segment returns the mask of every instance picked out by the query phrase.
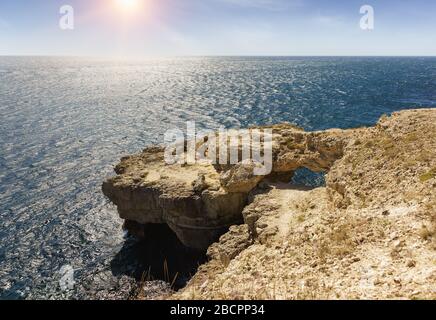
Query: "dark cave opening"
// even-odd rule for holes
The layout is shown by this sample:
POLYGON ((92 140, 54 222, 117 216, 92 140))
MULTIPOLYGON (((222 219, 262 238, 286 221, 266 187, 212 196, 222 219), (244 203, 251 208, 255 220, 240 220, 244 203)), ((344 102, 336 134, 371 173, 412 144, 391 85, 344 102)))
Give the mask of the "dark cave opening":
MULTIPOLYGON (((151 224, 143 225, 130 221, 126 221, 124 225, 128 225, 129 234, 122 248, 114 258, 111 263, 112 272, 115 276, 126 275, 135 278, 138 282, 142 280, 152 281, 153 280, 161 280, 170 284, 174 290, 178 290, 186 286, 187 283, 197 271, 198 267, 208 261, 205 251, 200 251, 187 247, 180 241, 175 233, 165 224, 151 224)), ((289 185, 301 187, 314 188, 325 186, 325 173, 317 173, 305 168, 300 168, 292 174, 284 174, 279 177, 283 182, 288 181, 289 185)))
POLYGON ((186 247, 180 241, 172 230, 165 224, 150 224, 146 225, 138 225, 137 228, 143 228, 141 237, 139 238, 132 235, 128 235, 123 247, 115 257, 111 263, 111 267, 113 275, 127 275, 133 277, 138 281, 144 280, 148 281, 157 280, 161 280, 170 284, 174 290, 178 290, 184 287, 190 279, 196 272, 199 266, 207 261, 206 252, 200 251, 186 247))

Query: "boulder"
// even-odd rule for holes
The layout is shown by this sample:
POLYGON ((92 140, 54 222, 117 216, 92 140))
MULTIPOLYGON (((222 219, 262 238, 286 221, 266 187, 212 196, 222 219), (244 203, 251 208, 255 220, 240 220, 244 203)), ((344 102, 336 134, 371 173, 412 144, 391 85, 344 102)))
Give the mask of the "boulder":
MULTIPOLYGON (((201 250, 205 250, 225 232, 230 225, 239 224, 242 220, 241 213, 246 204, 248 194, 239 192, 230 193, 221 188, 219 184, 219 176, 212 166, 204 165, 187 166, 175 165, 166 165, 163 158, 163 149, 145 149, 142 154, 123 158, 121 162, 116 168, 117 176, 109 179, 103 184, 103 193, 117 206, 120 217, 127 221, 133 221, 140 224, 167 224, 176 234, 184 245, 201 250)), ((127 223, 126 229, 135 224, 127 223)))

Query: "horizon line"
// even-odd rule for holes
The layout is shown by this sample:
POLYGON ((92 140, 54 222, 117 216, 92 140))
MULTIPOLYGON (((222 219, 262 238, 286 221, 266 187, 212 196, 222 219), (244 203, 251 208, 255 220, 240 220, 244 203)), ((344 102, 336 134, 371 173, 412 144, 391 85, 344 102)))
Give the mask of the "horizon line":
POLYGON ((155 55, 133 56, 109 55, 69 55, 47 54, 0 54, 0 57, 41 57, 64 58, 94 58, 117 59, 144 59, 167 58, 189 58, 208 57, 212 58, 229 57, 288 57, 292 58, 293 57, 297 58, 302 57, 357 57, 355 58, 364 57, 375 57, 373 58, 382 57, 400 58, 402 57, 421 58, 423 57, 436 58, 436 54, 434 55, 385 55, 381 54, 367 55, 313 55, 309 54, 305 55, 281 55, 251 54, 207 54, 201 55, 203 54, 195 55, 197 54, 187 55, 155 55))

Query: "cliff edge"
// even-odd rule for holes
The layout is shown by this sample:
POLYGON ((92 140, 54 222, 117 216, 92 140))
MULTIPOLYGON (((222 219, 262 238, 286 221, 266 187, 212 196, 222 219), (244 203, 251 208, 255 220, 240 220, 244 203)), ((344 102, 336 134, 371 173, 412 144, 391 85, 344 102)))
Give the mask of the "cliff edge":
POLYGON ((131 230, 141 235, 143 225, 155 223, 167 223, 185 245, 207 251, 210 261, 202 265, 186 287, 173 295, 173 299, 398 299, 436 299, 436 109, 423 109, 402 111, 381 118, 375 127, 344 130, 335 129, 317 132, 306 132, 290 124, 273 125, 273 172, 266 176, 253 176, 253 163, 242 162, 232 166, 192 165, 166 165, 163 161, 163 150, 159 148, 146 149, 143 153, 126 158, 115 168, 118 175, 104 183, 103 192, 117 205, 121 217, 125 219, 131 230), (311 189, 288 184, 295 170, 303 167, 318 172, 326 172, 326 187, 311 189))

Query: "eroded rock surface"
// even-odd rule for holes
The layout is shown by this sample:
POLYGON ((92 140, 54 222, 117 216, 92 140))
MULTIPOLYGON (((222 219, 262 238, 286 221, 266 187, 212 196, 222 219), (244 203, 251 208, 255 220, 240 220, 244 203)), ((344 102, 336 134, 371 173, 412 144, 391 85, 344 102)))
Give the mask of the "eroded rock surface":
MULTIPOLYGON (((272 173, 265 177, 253 173, 258 164, 250 160, 244 160, 235 165, 213 165, 202 162, 194 165, 166 164, 164 160, 164 149, 157 147, 145 149, 142 153, 123 158, 115 169, 117 176, 106 181, 103 185, 103 193, 117 206, 121 219, 140 224, 167 224, 185 245, 189 247, 205 250, 223 234, 229 226, 244 222, 242 212, 247 203, 248 195, 264 178, 288 182, 297 168, 305 167, 317 172, 329 170, 336 160, 342 157, 344 148, 356 131, 331 130, 320 132, 306 132, 290 124, 283 124, 270 127, 273 131, 273 156, 272 173)), ((126 223, 128 230, 135 223, 126 223)), ((132 233, 139 234, 133 228, 132 233)))
POLYGON ((166 223, 186 246, 207 251, 210 261, 201 266, 187 286, 170 298, 197 299, 389 299, 395 298, 420 299, 436 299, 436 109, 423 109, 398 112, 389 117, 383 117, 375 127, 346 130, 336 129, 318 132, 306 132, 290 124, 273 125, 273 171, 267 176, 253 176, 254 163, 244 162, 233 165, 166 165, 163 160, 163 149, 150 147, 140 154, 124 158, 115 169, 117 176, 103 183, 103 191, 117 206, 121 217, 132 232, 145 232, 141 225, 166 223), (295 170, 302 167, 318 172, 327 172, 326 187, 311 189, 297 188, 288 183, 295 170))
POLYGON ((103 185, 103 192, 117 207, 121 218, 141 224, 168 224, 186 246, 203 250, 216 240, 231 225, 241 223, 241 212, 246 204, 247 194, 239 192, 228 193, 219 186, 219 175, 212 166, 200 165, 191 166, 171 165, 165 165, 162 149, 157 148, 145 149, 141 154, 123 158, 121 162, 116 168, 117 176, 106 181, 103 185))
POLYGON ((252 160, 245 160, 232 167, 228 170, 223 172, 220 177, 220 182, 222 186, 226 191, 231 192, 243 192, 247 193, 254 189, 258 184, 264 177, 263 176, 255 175, 254 172, 255 167, 259 165, 252 160))
POLYGON ((375 127, 345 131, 330 130, 325 133, 299 133, 291 139, 279 138, 280 145, 289 140, 296 146, 296 139, 307 147, 288 149, 281 147, 277 149, 275 170, 295 168, 297 164, 309 167, 313 170, 328 170, 327 186, 309 190, 265 179, 249 196, 249 204, 243 209, 244 225, 233 228, 209 249, 210 262, 202 266, 186 288, 173 295, 174 299, 404 299, 436 299, 436 108, 398 112, 389 117, 383 117, 375 127))

